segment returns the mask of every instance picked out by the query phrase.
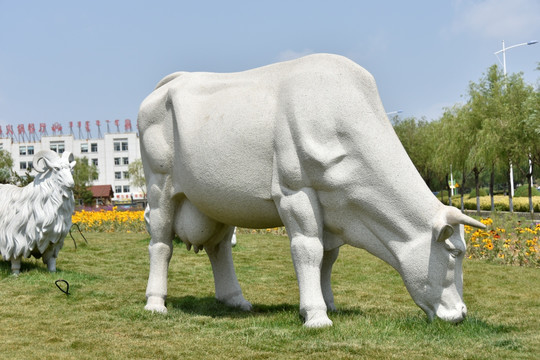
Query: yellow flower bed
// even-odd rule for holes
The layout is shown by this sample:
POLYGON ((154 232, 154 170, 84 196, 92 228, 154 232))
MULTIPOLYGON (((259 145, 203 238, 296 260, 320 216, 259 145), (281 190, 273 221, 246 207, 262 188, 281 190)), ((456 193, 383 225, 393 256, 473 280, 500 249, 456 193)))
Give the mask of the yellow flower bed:
MULTIPOLYGON (((495 226, 491 217, 480 220, 487 225, 487 229, 483 230, 465 226, 467 246, 467 258, 472 259, 486 259, 506 264, 514 265, 540 267, 540 224, 528 226, 518 221, 516 224, 495 226)), ((74 213, 72 217, 72 223, 80 225, 81 231, 94 232, 146 232, 144 217, 144 211, 120 211, 115 207, 109 211, 102 210, 94 211, 81 210, 74 213)), ((284 227, 267 229, 237 229, 237 234, 260 234, 287 235, 284 227)))
POLYGON ((80 225, 81 231, 96 232, 142 232, 146 231, 146 228, 144 220, 144 211, 118 211, 117 207, 112 208, 114 209, 108 211, 104 210, 94 211, 81 210, 74 213, 72 217, 72 223, 80 225))
POLYGON ((475 229, 469 226, 465 226, 465 230, 467 241, 467 255, 469 259, 485 259, 506 264, 514 265, 540 267, 540 246, 539 242, 540 230, 540 223, 528 226, 518 221, 514 227, 507 228, 494 226, 492 219, 486 218, 481 221, 487 226, 487 230, 475 229))
MULTIPOLYGON (((513 203, 514 211, 519 212, 529 212, 529 199, 526 197, 513 197, 513 203)), ((494 198, 495 209, 499 211, 509 211, 509 201, 508 196, 496 195, 494 198)), ((482 196, 480 199, 480 204, 481 210, 491 211, 491 200, 490 196, 482 196)), ((467 198, 467 194, 464 199, 464 208, 470 210, 476 210, 476 197, 467 198)), ((534 196, 532 199, 535 212, 540 212, 540 196, 534 196)), ((461 206, 461 201, 459 196, 457 196, 452 198, 452 202, 454 206, 460 208, 461 206)))

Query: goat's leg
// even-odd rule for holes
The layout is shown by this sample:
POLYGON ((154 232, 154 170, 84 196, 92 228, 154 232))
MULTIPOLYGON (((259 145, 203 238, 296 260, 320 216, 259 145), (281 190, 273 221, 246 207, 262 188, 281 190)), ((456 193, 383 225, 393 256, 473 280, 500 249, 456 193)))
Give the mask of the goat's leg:
POLYGON ((11 265, 12 275, 16 275, 15 276, 19 275, 21 266, 21 259, 20 257, 11 260, 11 265))
POLYGON ((54 248, 51 247, 44 252, 42 256, 42 260, 45 265, 47 265, 48 271, 51 272, 56 272, 56 257, 54 257, 54 248))
POLYGON ((204 246, 211 263, 214 277, 215 287, 215 295, 218 300, 229 306, 239 308, 245 311, 250 311, 252 307, 251 303, 244 298, 241 288, 238 282, 234 267, 231 249, 232 245, 231 241, 234 230, 234 227, 230 227, 221 241, 216 246, 204 246))

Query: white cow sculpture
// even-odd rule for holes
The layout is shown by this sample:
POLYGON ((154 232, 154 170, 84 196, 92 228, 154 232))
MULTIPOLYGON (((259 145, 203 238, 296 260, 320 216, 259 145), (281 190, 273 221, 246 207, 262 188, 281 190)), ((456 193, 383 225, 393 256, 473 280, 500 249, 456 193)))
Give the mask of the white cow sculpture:
POLYGON ((238 73, 175 73, 165 77, 141 105, 138 119, 143 163, 147 182, 149 204, 146 211, 151 239, 149 247, 150 263, 146 310, 166 312, 168 266, 172 253, 172 241, 175 234, 190 248, 197 250, 204 248, 210 259, 214 275, 216 298, 227 305, 249 310, 253 307, 243 296, 235 274, 231 252, 231 239, 234 227, 261 228, 285 226, 290 239, 291 252, 300 292, 300 311, 308 328, 332 325, 326 311, 335 309, 330 280, 332 267, 341 245, 348 244, 366 250, 390 264, 400 273, 413 300, 432 318, 436 316, 453 323, 465 319, 466 309, 462 295, 462 265, 465 249, 462 224, 484 227, 481 223, 442 203, 432 194, 408 157, 386 116, 373 77, 365 70, 350 60, 336 55, 318 54, 238 73))

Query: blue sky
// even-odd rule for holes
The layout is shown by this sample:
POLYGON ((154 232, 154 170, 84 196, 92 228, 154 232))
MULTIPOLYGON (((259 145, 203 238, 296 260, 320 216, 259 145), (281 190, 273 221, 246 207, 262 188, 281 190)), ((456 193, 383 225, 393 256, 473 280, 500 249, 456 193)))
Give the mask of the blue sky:
MULTIPOLYGON (((66 129, 69 122, 126 119, 136 120, 139 105, 163 76, 176 71, 236 72, 314 52, 325 52, 345 55, 375 75, 380 95, 387 112, 403 110, 402 117, 440 118, 443 108, 462 101, 470 81, 477 81, 490 65, 498 62, 494 52, 501 49, 503 39, 507 46, 540 39, 540 0, 372 1, 315 0, 230 1, 137 1, 68 1, 0 0, 0 126, 23 124, 47 122, 49 131, 52 124, 58 122, 66 129)), ((507 69, 509 73, 523 71, 526 81, 536 85, 540 75, 535 69, 540 59, 540 44, 511 49, 507 53, 507 69)))

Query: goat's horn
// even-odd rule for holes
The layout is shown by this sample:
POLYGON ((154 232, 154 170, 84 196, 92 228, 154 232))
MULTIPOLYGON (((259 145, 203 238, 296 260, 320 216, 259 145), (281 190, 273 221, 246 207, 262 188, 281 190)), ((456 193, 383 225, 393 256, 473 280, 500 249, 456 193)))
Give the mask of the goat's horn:
POLYGON ((49 167, 49 163, 50 163, 59 158, 57 153, 51 150, 42 150, 35 154, 33 160, 33 166, 36 171, 41 173, 45 171, 49 167))
POLYGON ((70 162, 74 161, 74 157, 72 153, 67 151, 62 153, 62 159, 66 159, 68 163, 72 163, 70 162))
POLYGON ((452 225, 462 224, 467 225, 478 228, 485 229, 486 225, 462 213, 456 208, 450 206, 450 209, 448 210, 446 218, 448 223, 452 225))

